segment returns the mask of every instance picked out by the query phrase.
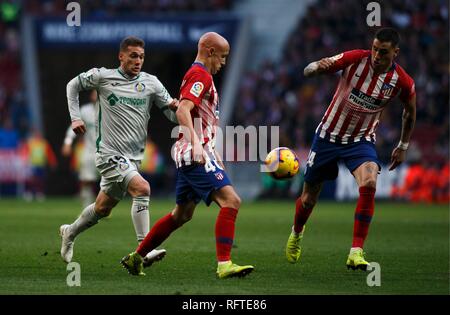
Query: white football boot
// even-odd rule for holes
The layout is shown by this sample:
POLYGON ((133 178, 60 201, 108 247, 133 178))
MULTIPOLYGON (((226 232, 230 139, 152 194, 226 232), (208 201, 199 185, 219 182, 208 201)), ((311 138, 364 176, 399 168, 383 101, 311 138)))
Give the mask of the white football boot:
POLYGON ((67 232, 67 228, 71 225, 65 224, 60 227, 60 235, 62 240, 61 251, 61 256, 63 260, 67 263, 70 263, 72 259, 73 253, 74 239, 70 239, 67 232))
POLYGON ((144 268, 149 267, 155 262, 162 260, 165 256, 166 254, 166 250, 164 249, 154 249, 146 255, 143 259, 143 264, 144 268))

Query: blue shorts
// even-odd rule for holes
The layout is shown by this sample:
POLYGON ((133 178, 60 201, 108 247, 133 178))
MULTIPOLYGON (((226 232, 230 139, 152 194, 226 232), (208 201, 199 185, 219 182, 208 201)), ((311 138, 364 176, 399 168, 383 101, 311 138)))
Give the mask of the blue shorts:
POLYGON ((212 202, 211 197, 211 193, 223 187, 232 184, 225 172, 213 161, 210 162, 212 163, 203 165, 197 164, 182 167, 177 169, 176 188, 176 204, 183 204, 189 201, 194 201, 197 205, 202 199, 208 207, 212 202))
POLYGON ((377 163, 380 172, 381 168, 377 155, 374 143, 364 140, 347 144, 333 143, 321 138, 316 134, 310 151, 306 165, 304 179, 305 182, 313 184, 320 183, 326 180, 333 180, 337 178, 338 174, 338 162, 342 161, 351 172, 365 162, 371 161, 377 163))

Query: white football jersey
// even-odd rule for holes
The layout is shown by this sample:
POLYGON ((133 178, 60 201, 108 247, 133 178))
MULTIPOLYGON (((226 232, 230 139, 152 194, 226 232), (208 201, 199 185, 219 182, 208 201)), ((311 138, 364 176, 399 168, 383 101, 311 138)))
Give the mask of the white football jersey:
POLYGON ((101 154, 119 154, 131 160, 142 160, 147 136, 147 130, 152 105, 156 104, 171 121, 177 123, 175 113, 167 107, 173 100, 157 77, 144 72, 135 77, 131 78, 120 69, 94 68, 80 74, 72 82, 77 82, 78 90, 75 95, 71 84, 68 84, 67 93, 70 113, 72 121, 81 119, 78 102, 78 91, 83 90, 97 89, 98 98, 95 108, 95 128, 96 132, 95 143, 95 151, 101 154))

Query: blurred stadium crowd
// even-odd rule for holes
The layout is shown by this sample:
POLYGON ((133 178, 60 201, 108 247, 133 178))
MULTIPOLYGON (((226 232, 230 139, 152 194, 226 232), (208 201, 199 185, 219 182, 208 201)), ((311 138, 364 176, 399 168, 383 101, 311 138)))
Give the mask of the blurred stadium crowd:
MULTIPOLYGON (((158 12, 173 12, 196 11, 218 11, 230 9, 233 0, 154 0, 150 1, 146 0, 79 0, 78 2, 82 9, 82 14, 93 17, 114 16, 118 14, 122 15, 125 14, 141 15, 158 12)), ((67 3, 72 1, 62 0, 27 0, 25 4, 25 10, 30 13, 40 15, 67 15, 66 7, 67 3)))
MULTIPOLYGON (((49 15, 53 16, 62 15, 67 15, 66 4, 72 1, 62 0, 8 0, 0 2, 0 133, 2 133, 0 147, 11 146, 16 146, 18 141, 24 140, 30 132, 30 114, 25 102, 22 83, 22 76, 20 42, 20 16, 24 12, 38 16, 49 15), (8 135, 2 135, 8 131, 8 135)), ((204 11, 218 11, 230 9, 233 0, 158 0, 154 1, 136 0, 98 0, 92 1, 82 0, 77 2, 82 6, 82 14, 95 17, 129 13, 136 14, 145 14, 159 12, 204 11)))
MULTIPOLYGON (((367 17, 366 6, 355 0, 320 0, 310 6, 305 16, 300 19, 285 43, 281 60, 266 60, 255 70, 248 70, 242 80, 231 125, 280 125, 280 144, 294 148, 305 161, 316 128, 333 94, 338 79, 330 75, 307 80, 301 75, 304 68, 309 62, 347 50, 356 49, 369 49, 374 33, 367 32, 367 26, 355 17, 367 17)), ((417 166, 409 177, 408 187, 395 187, 392 196, 407 200, 448 202, 449 117, 448 2, 443 0, 430 1, 422 0, 394 0, 382 2, 382 25, 396 27, 402 36, 400 55, 397 60, 415 80, 417 95, 417 121, 407 162, 417 166), (411 190, 423 191, 424 187, 430 192, 420 198, 411 190)), ((30 114, 25 101, 22 77, 20 43, 20 16, 24 12, 40 15, 67 15, 66 4, 71 1, 57 0, 10 0, 0 3, 0 149, 19 149, 40 168, 55 164, 54 153, 37 131, 31 129, 30 114)), ((234 0, 99 0, 93 1, 81 0, 82 14, 93 16, 113 16, 117 14, 196 11, 212 11, 231 10, 234 0)), ((380 160, 388 164, 392 150, 400 138, 402 106, 398 101, 391 104, 384 112, 377 134, 377 147, 380 160)))
MULTIPOLYGON (((320 0, 309 7, 306 15, 300 19, 286 42, 281 60, 265 60, 256 71, 249 71, 243 79, 234 116, 234 124, 246 126, 251 125, 280 125, 280 145, 295 148, 301 159, 305 162, 315 130, 331 100, 338 81, 336 77, 326 76, 307 80, 302 74, 304 67, 310 62, 348 50, 357 49, 370 49, 374 33, 369 33, 365 24, 355 17, 367 17, 366 5, 359 1, 347 0, 320 0)), ((448 200, 449 179, 448 174, 449 132, 449 83, 448 79, 449 71, 448 6, 447 1, 413 1, 396 0, 382 2, 382 25, 394 27, 401 33, 400 54, 396 61, 415 79, 417 96, 417 120, 411 146, 408 152, 408 162, 421 166, 414 169, 414 183, 404 181, 406 186, 393 190, 393 197, 417 201, 425 201, 448 200), (410 189, 431 190, 426 197, 417 197, 418 193, 406 192, 410 189)), ((383 114, 377 133, 377 150, 381 161, 387 164, 390 160, 390 155, 400 138, 402 106, 397 100, 389 105, 383 114)))
MULTIPOLYGON (((7 0, 0 3, 0 196, 6 192, 1 189, 3 184, 12 184, 13 190, 21 190, 17 193, 28 199, 44 199, 46 174, 49 168, 56 169, 58 163, 57 152, 60 148, 52 148, 40 131, 33 128, 31 113, 26 102, 23 83, 21 53, 21 34, 20 29, 21 17, 24 13, 39 16, 67 16, 66 5, 72 1, 64 0, 7 0)), ((82 8, 81 12, 83 16, 98 17, 113 17, 119 14, 136 14, 189 12, 193 11, 204 12, 227 10, 231 7, 232 0, 159 0, 155 1, 135 0, 100 0, 92 1, 82 0, 78 2, 82 8)), ((146 177, 150 173, 154 182, 160 183, 162 159, 154 143, 149 141, 146 146, 151 148, 146 156, 153 156, 152 161, 143 161, 142 171, 146 177)), ((70 161, 72 169, 76 171, 79 165, 77 158, 80 154, 80 144, 74 152, 77 152, 70 161)))

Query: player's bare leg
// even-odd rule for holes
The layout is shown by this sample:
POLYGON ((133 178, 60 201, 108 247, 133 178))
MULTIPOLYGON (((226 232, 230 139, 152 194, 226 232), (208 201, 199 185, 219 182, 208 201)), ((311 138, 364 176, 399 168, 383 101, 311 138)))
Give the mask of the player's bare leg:
POLYGON ((355 211, 353 237, 352 246, 346 263, 348 268, 366 270, 369 264, 365 259, 363 250, 364 242, 368 234, 370 224, 374 211, 374 199, 376 188, 377 177, 379 168, 375 162, 365 162, 358 167, 353 173, 359 188, 359 197, 355 211))
POLYGON ((296 202, 296 211, 294 220, 294 224, 290 235, 287 242, 285 252, 287 260, 291 263, 296 263, 300 258, 301 252, 301 248, 300 244, 303 237, 304 228, 307 221, 318 199, 323 185, 322 183, 312 184, 305 182, 303 187, 303 191, 301 195, 296 202))
POLYGON ((117 204, 119 200, 110 197, 102 191, 100 191, 95 202, 85 208, 77 219, 71 225, 65 224, 60 227, 60 233, 62 240, 61 255, 64 261, 68 263, 71 261, 73 254, 73 247, 76 236, 78 235, 87 229, 97 224, 100 219, 109 215, 111 211, 117 204))
POLYGON ((241 204, 241 200, 232 186, 228 185, 221 188, 211 194, 211 199, 217 203, 221 208, 216 221, 215 231, 216 239, 216 250, 218 263, 217 272, 218 277, 221 278, 236 277, 234 276, 242 277, 253 271, 254 267, 250 265, 240 266, 232 263, 231 258, 231 251, 233 243, 235 230, 235 221, 241 204))
POLYGON ((133 252, 122 258, 121 263, 125 269, 127 269, 130 274, 135 275, 146 275, 143 271, 144 258, 153 250, 169 237, 172 232, 180 227, 192 218, 196 205, 194 201, 189 201, 183 204, 177 205, 172 211, 162 218, 158 220, 150 231, 139 245, 135 252, 133 252))

